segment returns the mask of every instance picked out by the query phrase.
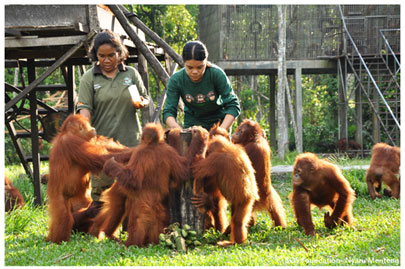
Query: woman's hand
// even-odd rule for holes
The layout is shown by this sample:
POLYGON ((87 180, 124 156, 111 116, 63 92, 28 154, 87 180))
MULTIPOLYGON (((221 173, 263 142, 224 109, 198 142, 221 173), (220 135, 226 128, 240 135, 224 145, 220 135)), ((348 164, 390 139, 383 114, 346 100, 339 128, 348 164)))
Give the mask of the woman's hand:
POLYGON ((169 128, 181 128, 182 130, 182 127, 178 124, 176 120, 173 116, 169 116, 168 118, 167 116, 166 123, 169 128))
POLYGON ((141 96, 140 95, 140 100, 142 101, 138 102, 133 102, 134 107, 137 109, 143 108, 148 106, 149 104, 149 100, 141 96))
POLYGON ((230 114, 226 114, 224 119, 221 125, 219 126, 222 128, 228 131, 229 129, 232 125, 235 119, 235 117, 234 116, 230 114))
POLYGON ((80 108, 79 114, 85 117, 90 121, 91 117, 91 113, 89 109, 83 108, 81 110, 80 108))

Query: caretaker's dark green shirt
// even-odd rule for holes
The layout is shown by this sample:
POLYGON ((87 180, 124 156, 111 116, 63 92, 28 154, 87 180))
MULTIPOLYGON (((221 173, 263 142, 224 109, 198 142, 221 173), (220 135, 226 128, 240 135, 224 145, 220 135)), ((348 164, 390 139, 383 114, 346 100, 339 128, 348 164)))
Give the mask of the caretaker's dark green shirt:
POLYGON ((142 127, 139 120, 137 110, 132 104, 131 97, 128 88, 132 83, 136 85, 140 94, 144 98, 148 99, 141 77, 134 67, 120 64, 119 71, 114 78, 110 78, 102 74, 100 67, 96 65, 85 73, 81 79, 79 89, 79 97, 77 110, 85 108, 91 112, 91 124, 96 129, 97 134, 112 138, 127 146, 137 146, 142 127))
POLYGON ((203 78, 200 82, 193 82, 187 74, 184 68, 177 72, 170 78, 167 89, 167 97, 163 113, 163 123, 170 116, 177 117, 177 109, 179 97, 181 97, 185 105, 184 112, 184 129, 195 125, 199 125, 207 129, 211 128, 213 124, 223 120, 226 114, 230 114, 237 118, 240 114, 240 106, 238 98, 233 91, 232 86, 224 71, 216 65, 211 64, 211 66, 206 68, 203 78))

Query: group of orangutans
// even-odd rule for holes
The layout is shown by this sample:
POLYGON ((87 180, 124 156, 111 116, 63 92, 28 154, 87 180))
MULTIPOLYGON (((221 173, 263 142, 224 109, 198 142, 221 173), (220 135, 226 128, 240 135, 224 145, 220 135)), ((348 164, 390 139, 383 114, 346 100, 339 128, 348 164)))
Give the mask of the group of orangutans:
MULTIPOLYGON (((164 130, 160 124, 148 123, 143 129, 141 140, 138 146, 129 148, 97 134, 86 118, 80 115, 70 115, 64 122, 52 143, 49 162, 50 171, 47 191, 49 199, 49 232, 47 240, 56 243, 69 240, 72 231, 86 232, 98 237, 104 236, 117 241, 116 232, 124 219, 128 218, 126 246, 134 245, 141 246, 159 242, 159 234, 170 224, 169 193, 177 188, 186 180, 194 178, 192 203, 205 217, 205 230, 212 227, 222 233, 230 233, 230 240, 218 242, 222 247, 242 243, 247 239, 248 227, 254 225, 256 212, 260 210, 267 212, 276 226, 283 228, 287 226, 285 210, 279 195, 271 183, 271 150, 264 131, 256 121, 244 120, 232 136, 217 124, 210 131, 198 126, 190 128, 191 140, 186 150, 182 153, 180 129, 164 130), (115 183, 101 195, 102 208, 92 207, 91 190, 89 174, 102 172, 115 179, 115 183), (228 225, 226 210, 230 203, 231 219, 228 225)), ((311 214, 312 206, 325 207, 330 211, 324 215, 325 227, 332 228, 340 224, 353 225, 353 214, 352 210, 355 194, 349 183, 342 174, 339 168, 328 161, 320 159, 313 153, 304 153, 297 156, 293 170, 293 189, 289 197, 298 225, 302 226, 306 235, 315 235, 311 214)), ((366 180, 372 200, 380 196, 382 181, 389 187, 385 194, 399 199, 400 181, 399 177, 400 153, 399 148, 379 143, 373 147, 371 163, 366 175, 366 180)))

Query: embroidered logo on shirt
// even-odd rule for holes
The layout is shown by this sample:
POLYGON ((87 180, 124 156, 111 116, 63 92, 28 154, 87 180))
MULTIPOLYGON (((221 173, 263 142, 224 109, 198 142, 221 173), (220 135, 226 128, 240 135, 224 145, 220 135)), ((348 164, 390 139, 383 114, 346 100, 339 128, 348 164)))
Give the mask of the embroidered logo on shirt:
POLYGON ((188 103, 190 103, 194 101, 194 97, 192 95, 188 94, 187 95, 186 93, 185 98, 188 103))
POLYGON ((97 90, 101 88, 101 85, 99 84, 94 84, 93 88, 95 89, 93 90, 97 90))
POLYGON ((196 97, 196 103, 204 103, 205 101, 205 96, 202 94, 198 94, 196 97))
POLYGON ((125 77, 123 83, 123 85, 132 85, 133 83, 132 84, 132 79, 129 77, 125 77))
POLYGON ((207 95, 208 99, 211 101, 215 101, 216 95, 214 91, 210 91, 207 95))

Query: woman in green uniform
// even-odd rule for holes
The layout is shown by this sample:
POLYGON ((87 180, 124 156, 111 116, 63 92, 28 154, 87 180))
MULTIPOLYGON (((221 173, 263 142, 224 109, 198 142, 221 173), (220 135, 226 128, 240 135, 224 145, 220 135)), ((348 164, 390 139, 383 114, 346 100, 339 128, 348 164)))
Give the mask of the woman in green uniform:
MULTIPOLYGON (((137 145, 141 132, 142 127, 139 119, 137 109, 132 102, 128 87, 132 85, 136 86, 143 101, 140 107, 148 106, 149 100, 140 75, 136 69, 130 66, 125 65, 124 61, 128 56, 128 49, 122 44, 120 36, 108 30, 106 30, 97 34, 93 42, 90 52, 92 59, 96 64, 84 74, 80 81, 77 111, 82 115, 90 119, 92 127, 96 128, 97 134, 112 138, 124 145, 132 147, 137 145)), ((111 186, 114 180, 101 173, 99 177, 92 175, 91 179, 92 191, 92 197, 94 201, 98 201, 100 196, 103 191, 111 186)))
POLYGON ((208 61, 208 52, 204 44, 199 41, 188 41, 184 47, 182 55, 184 63, 184 67, 173 75, 169 81, 167 89, 167 97, 163 113, 163 121, 171 128, 180 127, 176 120, 179 97, 181 97, 185 105, 184 112, 184 128, 199 125, 209 130, 215 124, 219 121, 221 122, 220 127, 229 130, 235 120, 240 114, 240 106, 238 98, 233 91, 232 86, 224 71, 219 67, 213 64, 208 61))

